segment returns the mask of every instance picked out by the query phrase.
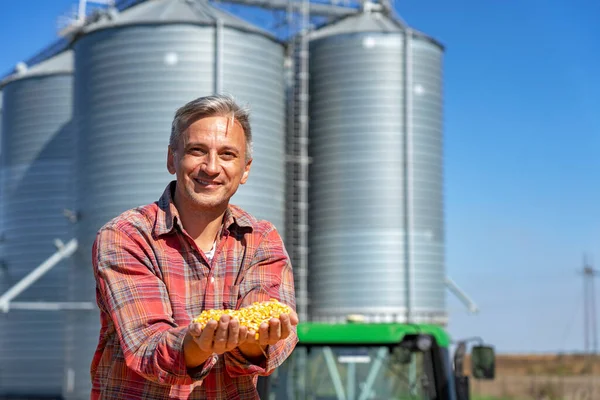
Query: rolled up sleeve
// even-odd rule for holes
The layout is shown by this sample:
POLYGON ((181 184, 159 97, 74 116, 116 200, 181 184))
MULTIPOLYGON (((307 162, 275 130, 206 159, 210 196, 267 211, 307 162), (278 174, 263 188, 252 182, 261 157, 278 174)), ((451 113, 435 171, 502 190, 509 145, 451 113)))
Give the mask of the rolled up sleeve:
POLYGON ((218 360, 212 356, 201 365, 193 369, 187 369, 183 349, 183 341, 188 327, 177 326, 172 316, 171 304, 165 285, 155 273, 148 256, 148 249, 142 238, 116 226, 100 230, 93 247, 93 264, 97 287, 98 304, 101 312, 106 313, 112 321, 128 368, 152 382, 165 385, 181 385, 192 384, 204 379, 218 360))
MULTIPOLYGON (((270 229, 263 235, 255 253, 253 259, 244 276, 244 281, 240 289, 243 299, 241 307, 246 307, 255 302, 261 302, 276 299, 296 311, 295 292, 292 266, 289 257, 282 240, 276 229, 272 225, 270 229)), ((290 336, 274 345, 267 346, 266 356, 259 365, 254 364, 243 355, 237 348, 224 355, 227 373, 232 377, 248 375, 260 375, 265 376, 269 375, 287 359, 294 349, 298 341, 296 326, 290 336)))

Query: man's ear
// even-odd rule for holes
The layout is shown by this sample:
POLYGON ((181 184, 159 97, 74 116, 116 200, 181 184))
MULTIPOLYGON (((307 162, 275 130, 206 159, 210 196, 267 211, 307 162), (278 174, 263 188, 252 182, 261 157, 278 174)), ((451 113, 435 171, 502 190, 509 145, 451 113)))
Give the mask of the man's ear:
POLYGON ((175 151, 170 147, 172 146, 168 146, 167 159, 167 168, 169 173, 173 175, 176 173, 175 162, 175 151))
POLYGON ((240 184, 245 184, 248 179, 249 174, 250 172, 252 161, 252 159, 251 159, 246 162, 246 163, 242 177, 240 181, 240 184))

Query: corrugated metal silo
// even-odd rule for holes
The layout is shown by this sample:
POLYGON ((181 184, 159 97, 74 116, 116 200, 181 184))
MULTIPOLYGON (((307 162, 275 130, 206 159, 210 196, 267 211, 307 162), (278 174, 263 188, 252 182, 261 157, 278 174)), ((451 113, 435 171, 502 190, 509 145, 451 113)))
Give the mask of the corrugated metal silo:
MULTIPOLYGON (((3 171, 4 167, 2 147, 3 141, 4 139, 2 133, 2 115, 3 97, 2 90, 0 90, 0 294, 6 290, 4 280, 3 278, 4 274, 4 224, 4 195, 3 182, 4 176, 3 171)), ((4 328, 0 325, 0 331, 4 328)), ((2 346, 1 342, 0 346, 2 346)))
MULTIPOLYGON (((4 188, 3 184, 4 176, 3 172, 4 168, 4 163, 3 159, 2 146, 4 139, 2 133, 2 109, 3 95, 0 89, 0 295, 7 290, 5 279, 5 272, 4 268, 5 264, 4 257, 4 220, 5 216, 3 211, 4 207, 4 188)), ((6 319, 0 318, 0 331, 1 331, 6 329, 6 319)), ((0 353, 4 352, 5 345, 0 334, 0 353)))
MULTIPOLYGON (((2 140, 3 142, 2 135, 2 125, 1 120, 2 122, 2 115, 3 99, 2 90, 0 90, 0 159, 1 160, 2 154, 2 140)), ((0 162, 0 168, 2 165, 1 161, 0 162)))
POLYGON ((2 160, 3 155, 2 150, 3 135, 2 134, 2 117, 3 97, 2 90, 0 90, 0 293, 3 293, 2 275, 2 271, 4 259, 3 257, 4 225, 4 216, 3 209, 4 205, 3 192, 3 166, 4 164, 2 160))
POLYGON ((309 273, 310 313, 313 320, 340 320, 351 314, 363 314, 369 322, 404 321, 445 323, 443 187, 442 170, 442 46, 432 39, 403 25, 367 4, 364 12, 348 17, 314 32, 310 44, 310 153, 311 158, 309 196, 309 273))
MULTIPOLYGON (((3 82, 2 153, 3 188, 4 256, 5 266, 1 278, 4 290, 11 287, 45 260, 56 252, 55 238, 65 242, 73 238, 72 225, 64 215, 64 209, 73 209, 74 196, 72 174, 73 145, 71 124, 72 114, 72 52, 66 51, 29 69, 13 74, 3 82)), ((29 302, 62 302, 66 300, 66 281, 69 265, 69 260, 61 262, 15 299, 9 312, 0 314, 0 394, 45 395, 60 395, 62 389, 64 360, 64 319, 62 313, 53 311, 35 311, 20 308, 18 303, 29 302)))
MULTIPOLYGON (((156 201, 172 177, 166 170, 166 155, 171 122, 177 108, 192 99, 217 92, 232 93, 240 102, 251 106, 255 157, 249 182, 240 188, 232 201, 258 217, 269 219, 283 232, 285 177, 285 115, 283 71, 283 46, 256 28, 200 1, 174 0, 155 0, 142 3, 120 13, 111 12, 85 28, 74 44, 75 58, 75 118, 79 134, 78 152, 81 156, 78 171, 78 207, 81 217, 78 227, 81 252, 79 265, 81 276, 77 278, 72 300, 96 300, 90 265, 90 249, 97 230, 108 221, 127 209, 156 201)), ((98 316, 93 314, 88 320, 78 319, 74 326, 76 344, 72 351, 70 367, 75 374, 73 396, 89 391, 89 359, 97 343, 98 331, 98 316)))

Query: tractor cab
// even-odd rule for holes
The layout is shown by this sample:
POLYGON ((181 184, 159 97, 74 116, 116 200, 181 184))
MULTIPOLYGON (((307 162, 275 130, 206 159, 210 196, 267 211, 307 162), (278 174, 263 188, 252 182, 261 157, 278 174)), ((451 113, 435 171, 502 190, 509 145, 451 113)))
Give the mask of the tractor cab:
MULTIPOLYGON (((468 377, 456 376, 449 353, 450 337, 441 327, 434 325, 387 323, 376 324, 364 323, 303 323, 298 326, 299 343, 291 357, 267 379, 261 381, 261 399, 362 400, 373 399, 466 400, 468 395, 468 377)), ((492 361, 492 370, 478 367, 479 378, 484 378, 494 371, 492 361)), ((479 346, 486 349, 492 348, 479 346)))

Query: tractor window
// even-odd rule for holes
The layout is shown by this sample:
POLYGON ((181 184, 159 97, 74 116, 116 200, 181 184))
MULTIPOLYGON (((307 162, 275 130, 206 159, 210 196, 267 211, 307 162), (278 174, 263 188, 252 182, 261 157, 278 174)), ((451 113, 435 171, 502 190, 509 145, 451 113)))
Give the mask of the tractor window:
POLYGON ((310 348, 298 347, 291 358, 278 370, 276 380, 282 383, 279 388, 287 387, 287 393, 272 391, 271 399, 353 400, 382 399, 417 400, 428 400, 436 397, 430 357, 430 352, 411 351, 400 347, 375 346, 361 347, 315 346, 310 348), (287 386, 280 381, 285 379, 287 386))

